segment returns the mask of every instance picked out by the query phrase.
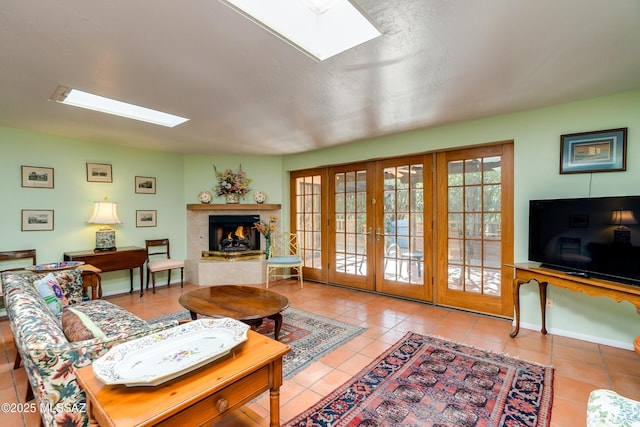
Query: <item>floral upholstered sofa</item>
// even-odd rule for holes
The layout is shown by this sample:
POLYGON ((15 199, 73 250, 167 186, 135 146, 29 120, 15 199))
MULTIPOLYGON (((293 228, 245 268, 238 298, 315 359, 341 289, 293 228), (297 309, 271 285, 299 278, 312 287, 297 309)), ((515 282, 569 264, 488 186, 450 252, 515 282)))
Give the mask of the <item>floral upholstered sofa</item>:
POLYGON ((74 370, 90 364, 115 345, 175 325, 171 323, 149 324, 121 307, 104 300, 83 301, 82 273, 78 270, 65 270, 47 274, 27 272, 5 272, 0 276, 9 320, 17 348, 23 363, 45 426, 88 426, 88 419, 85 403, 85 394, 76 381, 74 370))

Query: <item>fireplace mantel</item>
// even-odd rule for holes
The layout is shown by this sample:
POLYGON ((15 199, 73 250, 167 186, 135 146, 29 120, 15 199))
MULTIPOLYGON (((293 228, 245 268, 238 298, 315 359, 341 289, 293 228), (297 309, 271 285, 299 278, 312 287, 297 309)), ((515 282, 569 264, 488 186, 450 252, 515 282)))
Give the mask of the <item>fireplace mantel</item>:
POLYGON ((187 204, 187 210, 194 211, 266 211, 272 211, 281 209, 281 204, 259 204, 254 204, 187 204))

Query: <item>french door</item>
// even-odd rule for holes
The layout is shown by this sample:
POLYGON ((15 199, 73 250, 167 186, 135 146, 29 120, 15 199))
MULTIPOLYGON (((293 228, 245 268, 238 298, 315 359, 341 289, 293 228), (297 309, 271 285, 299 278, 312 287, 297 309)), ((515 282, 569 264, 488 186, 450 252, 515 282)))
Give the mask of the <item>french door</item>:
POLYGON ((324 277, 328 282, 405 297, 431 301, 432 248, 424 242, 431 242, 432 155, 422 155, 413 157, 331 167, 327 169, 326 185, 315 186, 308 184, 317 180, 322 180, 322 174, 308 175, 292 174, 292 191, 296 199, 296 230, 303 238, 302 248, 305 260, 305 277, 318 279, 324 277), (312 206, 322 206, 320 191, 311 188, 325 187, 327 196, 326 212, 314 212, 312 206), (326 249, 322 250, 322 235, 326 236, 326 249), (326 234, 320 233, 318 227, 323 228, 326 234), (323 222, 313 219, 323 217, 323 222))
POLYGON ((505 264, 513 262, 513 144, 507 143, 498 145, 446 152, 437 154, 437 230, 437 304, 503 316, 511 316, 513 312, 510 274, 505 264))
POLYGON ((304 274, 307 279, 426 301, 500 315, 510 315, 512 299, 504 264, 513 260, 512 143, 500 145, 335 166, 291 173, 292 220, 291 229, 297 231, 304 260, 304 274))

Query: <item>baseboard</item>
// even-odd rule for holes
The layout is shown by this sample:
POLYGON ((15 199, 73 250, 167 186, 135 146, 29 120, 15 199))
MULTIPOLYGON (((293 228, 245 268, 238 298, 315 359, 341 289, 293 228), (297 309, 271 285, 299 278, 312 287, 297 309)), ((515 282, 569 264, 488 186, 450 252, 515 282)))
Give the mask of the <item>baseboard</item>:
MULTIPOLYGON (((559 336, 566 337, 609 346, 629 350, 634 350, 633 342, 624 342, 597 337, 585 334, 578 333, 561 329, 551 328, 547 328, 548 333, 559 336)), ((539 332, 542 325, 536 324, 521 323, 520 327, 526 329, 533 330, 539 332)))

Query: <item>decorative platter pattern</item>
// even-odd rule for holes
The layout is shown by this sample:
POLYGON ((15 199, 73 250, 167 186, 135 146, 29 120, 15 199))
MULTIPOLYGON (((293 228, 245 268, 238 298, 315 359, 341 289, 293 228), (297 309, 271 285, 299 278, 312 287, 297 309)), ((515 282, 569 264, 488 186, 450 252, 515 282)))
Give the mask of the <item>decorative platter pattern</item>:
POLYGON ((122 384, 130 387, 137 386, 156 386, 207 364, 228 354, 233 348, 247 340, 248 325, 230 318, 206 318, 187 323, 115 346, 93 363, 93 369, 97 378, 107 385, 122 384))
POLYGON ((58 262, 43 264, 34 265, 25 269, 33 271, 52 271, 63 270, 77 267, 86 263, 82 261, 65 261, 63 262, 58 262))

